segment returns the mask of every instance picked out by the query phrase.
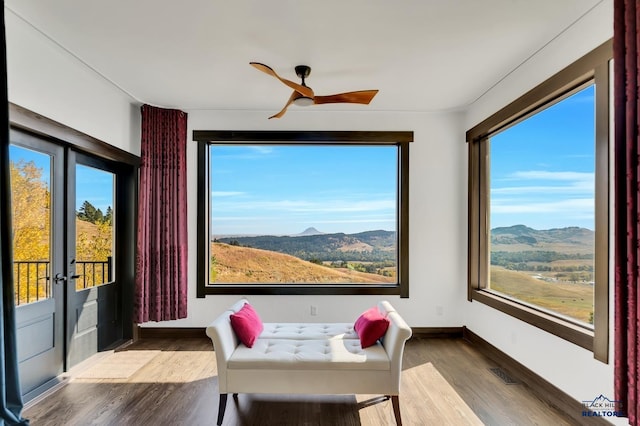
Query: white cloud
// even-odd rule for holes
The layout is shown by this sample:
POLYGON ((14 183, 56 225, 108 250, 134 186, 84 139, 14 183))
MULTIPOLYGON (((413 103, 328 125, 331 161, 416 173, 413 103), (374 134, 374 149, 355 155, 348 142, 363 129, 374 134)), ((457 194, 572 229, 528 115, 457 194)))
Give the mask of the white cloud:
POLYGON ((520 171, 512 173, 507 179, 510 180, 544 180, 567 181, 593 182, 595 178, 594 172, 584 172, 562 171, 558 172, 542 171, 537 171, 520 171))
MULTIPOLYGON (((229 151, 224 146, 217 150, 215 145, 212 149, 212 158, 216 161, 220 161, 221 167, 224 167, 224 162, 232 159, 239 160, 253 160, 258 159, 263 160, 265 156, 270 156, 274 155, 274 149, 272 146, 260 145, 249 145, 241 147, 234 147, 233 151, 229 151)), ((217 167, 211 168, 215 173, 217 167)))
POLYGON ((521 171, 510 174, 508 177, 501 179, 494 179, 491 190, 492 195, 520 194, 520 195, 543 194, 556 196, 561 194, 569 196, 592 195, 595 190, 595 177, 594 173, 584 172, 562 171, 558 172, 540 171, 535 170, 533 171, 521 171), (509 186, 500 187, 499 182, 510 182, 509 186))
POLYGON ((265 145, 255 145, 253 146, 247 146, 247 148, 254 152, 258 154, 271 154, 273 151, 273 147, 265 145))
POLYGON ((384 199, 382 200, 348 201, 342 200, 290 200, 231 202, 218 202, 214 209, 218 211, 245 211, 249 210, 258 211, 283 211, 300 213, 301 212, 309 212, 321 214, 347 212, 370 212, 384 210, 395 210, 396 206, 395 200, 384 199))
POLYGON ((555 214, 568 213, 572 215, 581 215, 588 214, 593 215, 594 205, 594 198, 580 198, 578 199, 561 200, 548 202, 514 203, 510 203, 492 202, 491 209, 491 213, 502 214, 540 213, 551 214, 555 214))
POLYGON ((315 220, 314 223, 327 224, 354 223, 375 223, 388 222, 392 223, 396 220, 395 216, 387 216, 389 217, 367 218, 341 219, 331 220, 315 220))
POLYGON ((212 191, 211 194, 212 197, 229 197, 243 195, 245 194, 245 192, 233 191, 212 191))
POLYGON ((594 194, 594 182, 575 182, 569 185, 561 186, 516 186, 497 188, 491 188, 491 195, 508 194, 530 194, 534 193, 551 194, 594 194))

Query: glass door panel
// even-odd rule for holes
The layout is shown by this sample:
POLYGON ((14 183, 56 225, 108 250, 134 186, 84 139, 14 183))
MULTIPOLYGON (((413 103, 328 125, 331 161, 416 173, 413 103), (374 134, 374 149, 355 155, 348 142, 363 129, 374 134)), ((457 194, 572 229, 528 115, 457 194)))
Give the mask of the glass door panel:
POLYGON ((111 282, 114 276, 114 227, 115 175, 111 172, 80 164, 76 164, 76 202, 75 207, 76 223, 76 263, 75 268, 76 276, 75 285, 77 291, 111 282))
POLYGON ((21 385, 25 402, 53 383, 64 367, 64 294, 67 281, 63 264, 64 242, 64 148, 25 133, 12 130, 10 134, 10 189, 11 193, 14 294, 16 305, 16 320, 17 354, 21 385))
POLYGON ((51 297, 50 277, 51 245, 51 155, 11 144, 10 149, 10 172, 12 213, 14 289, 16 307, 51 297))
POLYGON ((66 299, 67 321, 67 366, 73 366, 113 344, 122 337, 121 290, 117 277, 115 265, 115 230, 118 214, 116 201, 118 194, 116 190, 118 168, 114 164, 70 149, 67 153, 67 254, 66 265, 70 280, 66 299))

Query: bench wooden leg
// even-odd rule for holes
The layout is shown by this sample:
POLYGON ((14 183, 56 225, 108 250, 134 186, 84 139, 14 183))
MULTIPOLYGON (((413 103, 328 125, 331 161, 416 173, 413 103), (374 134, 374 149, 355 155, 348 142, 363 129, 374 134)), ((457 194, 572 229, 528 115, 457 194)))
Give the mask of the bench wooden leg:
POLYGON ((402 424, 401 415, 400 411, 399 396, 397 395, 392 395, 391 398, 393 408, 396 422, 397 426, 401 426, 402 424))
POLYGON ((219 409, 217 421, 217 425, 220 426, 222 423, 224 417, 226 406, 227 399, 227 395, 226 393, 224 394, 220 394, 219 407, 219 409))

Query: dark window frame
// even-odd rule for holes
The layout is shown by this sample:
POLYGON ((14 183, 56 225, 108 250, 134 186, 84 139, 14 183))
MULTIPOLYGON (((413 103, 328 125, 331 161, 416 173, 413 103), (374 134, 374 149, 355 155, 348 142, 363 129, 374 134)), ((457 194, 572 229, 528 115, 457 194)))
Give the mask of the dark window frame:
POLYGON ((608 363, 609 331, 609 202, 610 91, 612 44, 609 40, 469 130, 465 133, 469 151, 469 177, 468 202, 469 212, 468 235, 468 300, 485 304, 593 352, 596 359, 608 363), (590 82, 595 82, 595 152, 596 156, 595 175, 595 260, 594 323, 592 328, 562 318, 491 291, 488 287, 489 253, 489 232, 487 219, 489 204, 488 174, 489 170, 489 137, 529 117, 574 93, 590 82))
POLYGON ((193 130, 193 139, 197 144, 197 258, 197 298, 203 298, 209 294, 264 295, 398 295, 403 298, 409 298, 409 143, 413 141, 413 132, 409 131, 227 131, 193 130), (209 146, 213 143, 256 145, 262 144, 293 145, 387 145, 399 147, 397 216, 398 242, 398 284, 360 285, 353 284, 299 285, 250 284, 238 285, 212 285, 208 284, 209 234, 210 201, 209 196, 209 146))

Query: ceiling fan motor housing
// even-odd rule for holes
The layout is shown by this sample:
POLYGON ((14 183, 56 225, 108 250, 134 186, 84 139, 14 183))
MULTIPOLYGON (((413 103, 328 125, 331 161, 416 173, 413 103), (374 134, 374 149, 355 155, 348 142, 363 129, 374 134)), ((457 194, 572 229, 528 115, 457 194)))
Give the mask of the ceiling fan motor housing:
POLYGON ((297 76, 302 79, 306 78, 310 75, 311 69, 309 66, 305 65, 299 65, 295 67, 295 71, 297 76))

